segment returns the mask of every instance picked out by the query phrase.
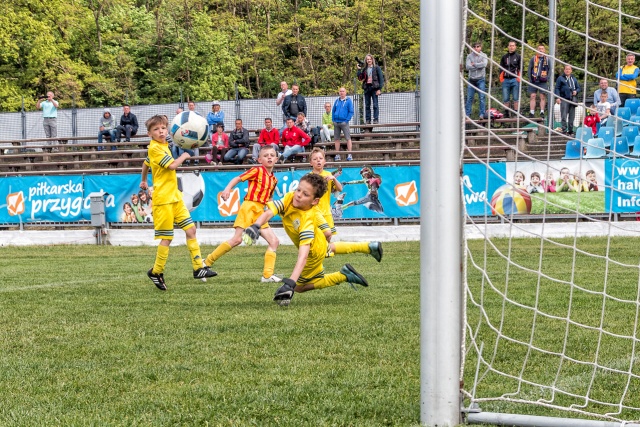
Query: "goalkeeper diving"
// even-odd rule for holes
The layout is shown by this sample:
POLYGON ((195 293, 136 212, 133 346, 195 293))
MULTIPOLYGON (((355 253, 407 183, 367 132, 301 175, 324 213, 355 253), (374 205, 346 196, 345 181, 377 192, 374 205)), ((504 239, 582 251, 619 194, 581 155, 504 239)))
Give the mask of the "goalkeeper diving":
POLYGON ((254 224, 246 229, 243 239, 249 243, 258 239, 261 226, 269 221, 275 215, 280 215, 286 233, 298 249, 297 261, 289 278, 283 279, 283 285, 275 292, 274 301, 281 305, 288 305, 296 292, 303 292, 330 287, 346 282, 368 287, 368 281, 349 264, 345 264, 339 271, 325 275, 323 261, 328 254, 366 253, 371 255, 380 263, 383 253, 381 242, 328 242, 326 237, 331 235, 331 230, 322 214, 316 207, 320 199, 327 190, 327 182, 322 176, 310 173, 302 177, 296 190, 288 193, 282 199, 267 203, 267 209, 259 216, 254 224))

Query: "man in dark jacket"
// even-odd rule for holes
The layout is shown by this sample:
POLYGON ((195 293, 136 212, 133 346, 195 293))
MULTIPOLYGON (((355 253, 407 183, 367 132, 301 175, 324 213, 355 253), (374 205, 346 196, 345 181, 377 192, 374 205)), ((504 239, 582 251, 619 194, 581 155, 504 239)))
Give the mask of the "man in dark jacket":
POLYGON ((299 94, 299 87, 296 83, 292 87, 292 93, 286 96, 283 105, 283 112, 286 118, 292 117, 295 123, 295 121, 299 112, 303 112, 307 117, 307 107, 305 99, 302 95, 299 94))
MULTIPOLYGON (((516 113, 520 110, 519 109, 520 78, 522 65, 521 57, 516 51, 516 42, 512 40, 508 44, 508 51, 501 59, 500 63, 502 88, 503 102, 506 108, 510 106, 516 113)), ((505 108, 505 116, 510 117, 510 111, 505 108)))
POLYGON ((561 120, 562 132, 569 136, 573 136, 573 125, 575 118, 575 110, 578 99, 578 93, 581 91, 577 80, 572 74, 572 67, 569 65, 565 65, 564 70, 564 74, 557 79, 555 87, 555 93, 558 97, 556 102, 560 104, 561 114, 561 120))
POLYGON ((123 135, 125 135, 126 141, 129 142, 131 137, 137 134, 138 127, 138 123, 137 118, 130 110, 130 105, 124 105, 123 110, 123 114, 121 117, 119 126, 117 126, 117 141, 120 142, 123 135))
POLYGON ((229 149, 222 160, 225 162, 232 162, 238 165, 243 163, 244 159, 248 153, 249 142, 250 142, 248 129, 243 128, 243 124, 241 119, 237 119, 235 122, 235 129, 229 134, 229 149))

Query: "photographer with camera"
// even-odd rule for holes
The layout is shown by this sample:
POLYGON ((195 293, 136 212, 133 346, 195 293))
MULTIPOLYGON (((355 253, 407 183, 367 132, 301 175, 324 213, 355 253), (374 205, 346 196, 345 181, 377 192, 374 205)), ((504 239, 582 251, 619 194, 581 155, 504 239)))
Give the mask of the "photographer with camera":
POLYGON ((356 58, 358 62, 357 66, 359 70, 357 74, 358 80, 362 81, 362 86, 364 90, 365 108, 365 119, 367 124, 371 124, 371 105, 373 100, 373 124, 378 124, 379 118, 378 96, 381 94, 381 90, 384 84, 384 77, 381 68, 376 64, 372 55, 367 53, 363 62, 361 62, 356 58))
MULTIPOLYGON (((57 110, 59 103, 54 98, 54 93, 48 90, 47 94, 39 97, 36 105, 37 109, 42 109, 43 113, 43 126, 46 138, 57 138, 57 110)), ((47 145, 52 145, 52 141, 47 141, 47 145)))

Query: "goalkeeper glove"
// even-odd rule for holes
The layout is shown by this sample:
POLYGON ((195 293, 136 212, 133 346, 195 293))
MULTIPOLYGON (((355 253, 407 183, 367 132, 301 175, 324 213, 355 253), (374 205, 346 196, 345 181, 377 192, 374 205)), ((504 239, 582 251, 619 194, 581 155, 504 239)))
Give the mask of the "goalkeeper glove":
POLYGON ((282 285, 276 290, 275 295, 273 300, 283 307, 289 305, 293 297, 296 284, 296 282, 289 278, 285 278, 282 285))
POLYGON ((260 226, 256 224, 254 224, 247 228, 246 228, 242 236, 242 238, 243 242, 247 245, 251 245, 255 243, 258 239, 260 236, 260 226))

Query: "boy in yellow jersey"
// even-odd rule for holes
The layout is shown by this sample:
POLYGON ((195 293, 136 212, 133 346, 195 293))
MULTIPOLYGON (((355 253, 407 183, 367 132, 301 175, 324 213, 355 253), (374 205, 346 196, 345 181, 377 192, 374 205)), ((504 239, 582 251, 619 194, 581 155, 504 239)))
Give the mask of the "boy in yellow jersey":
POLYGON ((290 277, 282 280, 283 284, 275 293, 274 300, 280 305, 288 305, 293 297, 294 292, 304 292, 334 286, 344 282, 368 286, 366 279, 355 270, 350 264, 346 264, 337 272, 325 275, 323 261, 329 249, 338 254, 358 252, 371 254, 379 263, 383 257, 381 242, 343 242, 329 243, 323 233, 330 228, 316 206, 327 189, 327 181, 317 174, 309 173, 301 178, 298 186, 295 191, 287 193, 281 200, 268 202, 266 211, 258 217, 255 223, 245 230, 245 241, 255 241, 261 233, 260 227, 275 215, 280 215, 286 232, 298 250, 298 258, 290 277))
MULTIPOLYGON (((273 173, 273 168, 277 160, 277 153, 273 145, 265 145, 260 148, 258 159, 259 165, 252 168, 231 180, 221 194, 222 199, 226 201, 229 197, 232 189, 242 181, 249 181, 247 194, 241 206, 234 223, 235 232, 232 238, 221 244, 210 254, 206 257, 205 264, 210 266, 221 257, 242 242, 242 234, 245 229, 254 223, 256 219, 264 212, 264 207, 272 198, 278 181, 273 173)), ((276 250, 279 244, 279 240, 266 221, 262 226, 262 237, 268 242, 268 248, 265 254, 262 283, 279 282, 283 280, 274 275, 274 270, 276 258, 276 250)))
MULTIPOLYGON (((323 170, 326 162, 324 152, 321 148, 316 147, 312 151, 310 158, 310 163, 313 168, 312 173, 322 176, 327 182, 327 190, 321 198, 317 206, 331 230, 331 235, 337 234, 331 210, 331 202, 330 204, 331 193, 335 191, 342 191, 342 185, 331 172, 323 170)), ((328 239, 330 241, 330 235, 328 239)))
POLYGON ((196 236, 196 227, 183 201, 182 194, 179 190, 175 171, 190 155, 186 152, 174 160, 166 140, 168 121, 167 116, 155 115, 145 122, 151 140, 148 149, 147 157, 142 168, 140 188, 144 190, 148 189, 147 177, 150 168, 154 186, 152 213, 153 211, 155 239, 162 239, 158 246, 154 266, 148 271, 147 275, 158 289, 163 290, 167 289, 163 274, 174 232, 174 223, 185 231, 187 247, 190 253, 194 279, 205 279, 218 274, 202 264, 201 252, 196 236))

